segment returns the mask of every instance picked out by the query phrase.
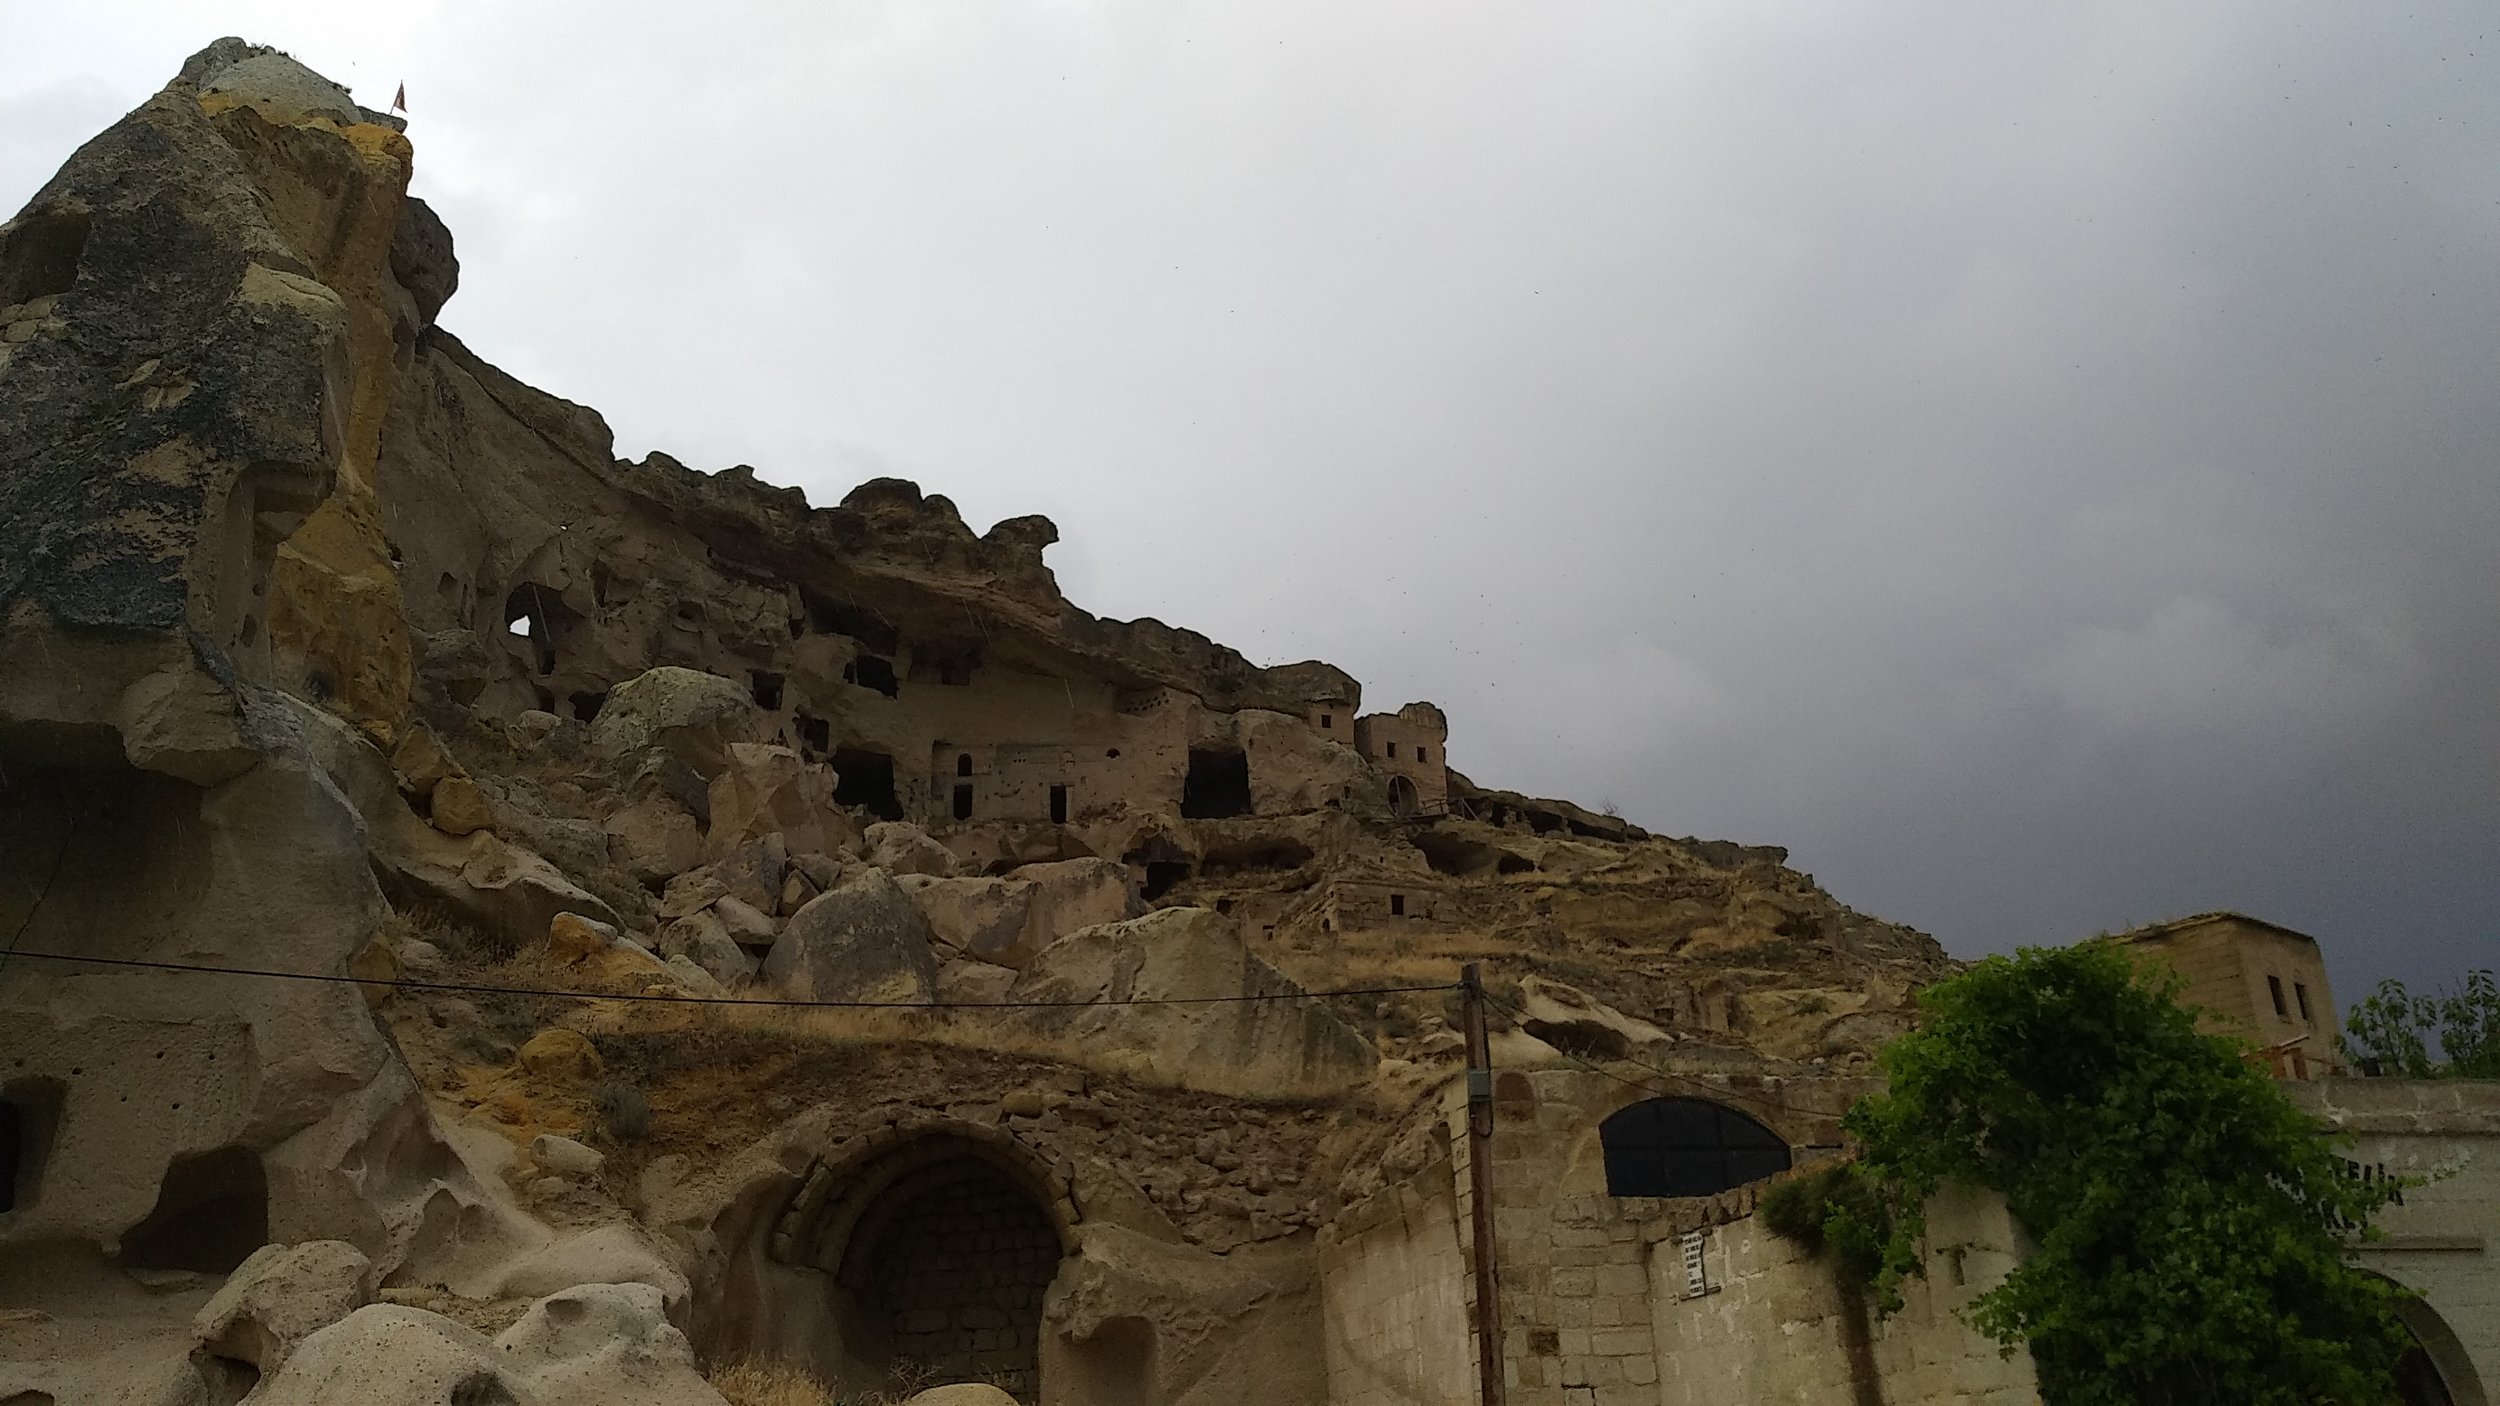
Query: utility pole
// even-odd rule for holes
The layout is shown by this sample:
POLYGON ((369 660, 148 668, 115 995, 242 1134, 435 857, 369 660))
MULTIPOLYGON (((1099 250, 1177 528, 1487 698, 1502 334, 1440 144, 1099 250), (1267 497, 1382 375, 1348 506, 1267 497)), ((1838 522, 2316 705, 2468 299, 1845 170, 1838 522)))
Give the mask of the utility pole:
POLYGON ((1480 1372, 1480 1406, 1502 1406, 1506 1395, 1497 1284, 1492 1179, 1494 1105, 1485 1002, 1479 966, 1469 962, 1462 968, 1463 1018, 1467 1060, 1468 1138, 1476 1338, 1480 1372))

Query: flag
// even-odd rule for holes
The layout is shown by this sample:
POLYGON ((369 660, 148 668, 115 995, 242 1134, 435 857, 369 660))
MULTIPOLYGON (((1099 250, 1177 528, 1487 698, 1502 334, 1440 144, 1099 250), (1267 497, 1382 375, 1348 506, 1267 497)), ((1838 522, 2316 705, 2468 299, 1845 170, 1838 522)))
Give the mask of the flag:
POLYGON ((398 87, 392 106, 392 111, 407 112, 405 87, 403 82, 398 87))

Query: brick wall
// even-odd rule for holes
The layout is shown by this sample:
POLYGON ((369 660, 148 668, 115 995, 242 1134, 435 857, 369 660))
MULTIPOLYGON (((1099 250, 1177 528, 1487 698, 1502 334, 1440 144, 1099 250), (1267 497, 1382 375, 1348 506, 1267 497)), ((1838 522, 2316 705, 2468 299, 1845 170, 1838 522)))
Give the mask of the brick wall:
POLYGON ((933 1371, 937 1381, 990 1381, 1029 1401, 1038 1391, 1038 1353, 1042 1297, 1058 1267, 1061 1251, 1056 1231, 1033 1198, 993 1169, 968 1161, 951 1165, 910 1190, 877 1236, 870 1263, 867 1300, 884 1310, 893 1355, 933 1371))

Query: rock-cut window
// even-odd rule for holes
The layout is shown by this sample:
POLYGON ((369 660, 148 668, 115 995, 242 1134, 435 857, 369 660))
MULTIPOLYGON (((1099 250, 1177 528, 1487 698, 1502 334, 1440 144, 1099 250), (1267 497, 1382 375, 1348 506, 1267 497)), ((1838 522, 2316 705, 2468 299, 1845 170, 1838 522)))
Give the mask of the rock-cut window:
POLYGON ((1710 1195, 1772 1176, 1791 1167, 1791 1149, 1777 1133, 1736 1109, 1706 1099, 1657 1098, 1628 1106, 1606 1119, 1600 1128, 1609 1195, 1620 1196, 1693 1197, 1710 1195))

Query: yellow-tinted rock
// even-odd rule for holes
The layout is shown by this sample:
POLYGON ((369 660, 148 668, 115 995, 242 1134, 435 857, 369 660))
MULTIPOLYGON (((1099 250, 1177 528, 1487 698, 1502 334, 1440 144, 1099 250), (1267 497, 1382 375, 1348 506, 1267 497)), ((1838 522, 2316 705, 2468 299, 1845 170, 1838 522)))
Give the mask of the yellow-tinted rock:
POLYGON ((431 795, 441 780, 461 774, 459 766, 449 755, 431 729, 420 724, 408 729, 392 753, 391 763, 406 790, 417 795, 431 795))
POLYGON ((611 926, 572 912, 556 914, 549 925, 548 956, 554 963, 570 965, 602 953, 614 943, 617 933, 611 926))
MULTIPOLYGON (((395 952, 384 942, 376 938, 358 950, 349 960, 349 973, 363 983, 384 983, 397 980, 401 974, 401 967, 395 952)), ((360 989, 369 1008, 378 1009, 391 998, 397 988, 384 984, 364 984, 360 989)))
POLYGON ((492 807, 481 790, 468 777, 452 776, 439 780, 433 790, 431 816, 433 826, 444 833, 458 836, 489 828, 493 821, 492 807))
POLYGON ((588 1037, 575 1030, 556 1027, 541 1031, 524 1044, 518 1053, 519 1061, 529 1072, 548 1078, 584 1080, 597 1076, 602 1066, 596 1048, 588 1037))

